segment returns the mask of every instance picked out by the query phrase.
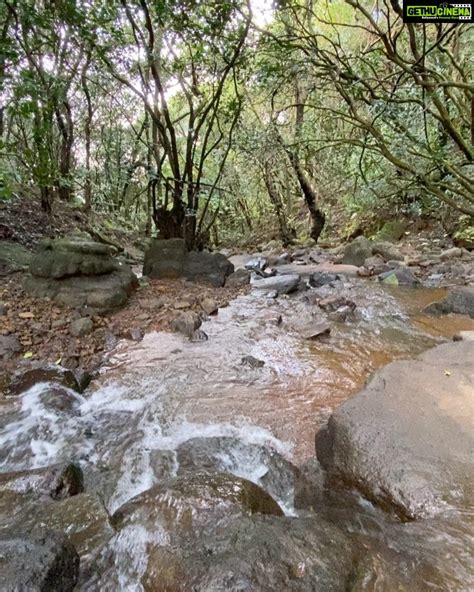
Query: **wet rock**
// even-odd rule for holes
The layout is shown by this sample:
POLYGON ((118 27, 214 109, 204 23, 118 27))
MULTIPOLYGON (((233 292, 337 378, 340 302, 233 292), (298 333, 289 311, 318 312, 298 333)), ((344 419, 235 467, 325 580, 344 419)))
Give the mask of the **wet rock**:
POLYGON ((205 592, 223 591, 230 592, 268 592, 272 591, 307 592, 321 591, 346 592, 352 568, 351 551, 347 540, 330 524, 322 520, 278 518, 270 516, 255 516, 250 518, 243 517, 235 520, 225 528, 216 528, 210 533, 205 532, 191 545, 179 547, 152 547, 142 583, 146 591, 160 592, 193 589, 205 592))
POLYGON ((209 337, 203 330, 199 329, 198 329, 194 331, 193 331, 189 338, 191 342, 195 343, 198 342, 203 342, 208 341, 209 337))
POLYGON ((249 271, 245 269, 238 269, 230 274, 227 278, 225 283, 226 287, 231 287, 233 288, 237 287, 241 287, 249 284, 251 275, 249 271))
POLYGON ((79 568, 79 557, 73 546, 63 535, 46 530, 27 533, 2 531, 0 535, 0 590, 7 592, 68 592, 73 590, 78 578, 79 568))
POLYGON ((243 477, 251 475, 252 479, 275 499, 291 507, 294 499, 295 482, 299 477, 300 473, 297 467, 271 448, 256 444, 249 443, 230 437, 219 436, 206 438, 192 438, 180 445, 177 450, 178 474, 191 473, 197 471, 211 471, 224 472, 243 477))
POLYGON ((300 281, 300 276, 296 274, 290 274, 286 275, 278 275, 270 278, 258 279, 252 282, 252 288, 260 291, 260 290, 268 292, 276 291, 278 295, 290 293, 296 289, 300 281))
POLYGON ((328 319, 332 321, 341 322, 345 322, 349 319, 354 317, 354 307, 347 305, 345 305, 328 314, 328 319))
POLYGON ((474 331, 460 331, 457 335, 458 339, 452 339, 456 341, 458 340, 461 341, 474 341, 474 331))
POLYGON ((332 285, 336 282, 342 278, 337 274, 322 271, 320 272, 316 272, 310 275, 309 280, 309 285, 314 288, 318 288, 328 284, 332 285))
POLYGON ((202 322, 200 317, 197 313, 190 311, 180 313, 171 323, 171 326, 174 331, 180 332, 189 337, 201 326, 202 322))
POLYGON ((0 243, 0 277, 13 273, 26 270, 28 268, 32 255, 33 254, 20 244, 19 243, 2 240, 0 243))
POLYGON ((201 308, 202 308, 206 315, 213 316, 211 315, 216 315, 218 312, 218 305, 216 301, 214 299, 210 298, 204 298, 200 303, 201 308))
POLYGON ((301 336, 305 339, 310 340, 314 340, 319 338, 323 336, 327 336, 330 334, 331 330, 330 324, 324 320, 312 320, 304 326, 301 330, 301 336))
POLYGON ((367 238, 360 236, 346 246, 345 249, 342 263, 359 267, 364 265, 364 261, 372 255, 372 243, 367 238))
POLYGON ((265 362, 254 357, 250 355, 247 355, 242 357, 241 362, 242 365, 246 365, 254 369, 263 367, 265 364, 265 362))
POLYGON ((226 279, 234 270, 232 263, 221 253, 195 252, 187 252, 184 239, 170 239, 166 240, 154 240, 145 255, 143 274, 153 278, 172 278, 183 277, 193 281, 203 281, 217 287, 222 287, 226 279))
POLYGON ((259 257, 259 258, 252 259, 246 263, 245 264, 245 269, 252 271, 258 270, 263 272, 267 267, 268 265, 268 259, 263 257, 259 257))
POLYGON ((70 324, 69 331, 73 336, 80 337, 87 335, 93 331, 94 327, 94 323, 90 318, 84 317, 74 321, 70 324))
POLYGON ((412 287, 416 287, 420 285, 419 279, 415 276, 411 270, 407 268, 403 267, 396 269, 383 273, 378 276, 379 280, 385 284, 399 286, 412 287))
POLYGON ((248 515, 256 513, 282 515, 281 509, 268 493, 250 481, 229 474, 204 471, 181 475, 159 484, 133 498, 115 512, 111 519, 114 528, 119 529, 138 524, 152 530, 159 524, 173 537, 192 533, 202 527, 211 524, 224 523, 237 516, 248 515))
POLYGON ((355 487, 370 499, 408 519, 418 518, 435 514, 454 506, 461 509, 471 507, 474 502, 474 467, 472 451, 474 444, 472 426, 473 406, 471 385, 474 380, 474 342, 460 342, 441 345, 427 352, 415 360, 393 362, 378 372, 365 389, 344 403, 333 413, 326 428, 317 433, 316 440, 317 455, 332 481, 341 481, 351 487, 355 487))
POLYGON ((474 286, 465 286, 452 289, 444 300, 430 304, 424 311, 430 314, 438 315, 443 314, 454 313, 468 315, 472 318, 474 318, 474 286))
POLYGON ((8 359, 17 354, 21 352, 22 348, 20 343, 18 339, 15 335, 0 335, 0 359, 8 359))
POLYGON ((138 342, 142 341, 144 336, 144 331, 139 327, 133 327, 126 331, 126 332, 124 336, 126 340, 127 339, 133 341, 138 342))
POLYGON ((385 261, 391 261, 389 260, 398 261, 403 261, 404 257, 398 248, 393 243, 386 241, 378 241, 373 244, 372 249, 373 254, 382 256, 385 261))
POLYGON ((440 259, 443 261, 451 260, 452 259, 461 257, 463 254, 463 249, 458 247, 452 247, 454 248, 447 249, 443 251, 440 255, 440 259))
POLYGON ((73 372, 57 365, 49 365, 38 362, 32 362, 30 363, 24 363, 14 372, 10 375, 8 387, 6 389, 5 394, 10 395, 17 395, 26 391, 36 384, 44 382, 49 382, 53 383, 57 386, 62 386, 77 391, 81 391, 73 372))
POLYGON ((320 308, 328 312, 333 312, 343 307, 347 307, 351 310, 356 310, 356 304, 349 299, 343 296, 334 296, 336 297, 331 297, 320 299, 318 303, 320 308))
POLYGON ((59 500, 76 495, 84 491, 84 479, 81 467, 73 462, 66 464, 60 464, 33 470, 8 473, 2 473, 0 476, 0 491, 13 491, 23 495, 31 493, 40 496, 48 496, 55 500, 59 500))
POLYGON ((79 409, 80 403, 79 399, 75 393, 68 389, 53 384, 50 388, 44 389, 41 394, 40 399, 45 408, 66 415, 79 415, 80 413, 79 409))

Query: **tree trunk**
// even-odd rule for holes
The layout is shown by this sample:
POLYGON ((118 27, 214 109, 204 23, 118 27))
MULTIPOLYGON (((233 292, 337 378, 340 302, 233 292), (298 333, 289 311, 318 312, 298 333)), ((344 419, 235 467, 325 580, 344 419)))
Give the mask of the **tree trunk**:
POLYGON ((264 179, 267 191, 275 211, 278 220, 281 240, 283 245, 286 246, 290 245, 293 241, 295 237, 294 230, 289 228, 284 210, 282 201, 272 175, 270 164, 267 161, 264 166, 264 179))

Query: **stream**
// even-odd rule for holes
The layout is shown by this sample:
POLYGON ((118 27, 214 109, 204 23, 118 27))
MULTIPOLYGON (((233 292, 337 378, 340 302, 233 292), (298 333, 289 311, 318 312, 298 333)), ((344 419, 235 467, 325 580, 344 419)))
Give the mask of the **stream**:
MULTIPOLYGON (((352 573, 347 590, 388 591, 444 590, 463 591, 474 590, 473 534, 466 517, 459 516, 404 523, 381 511, 353 492, 320 490, 314 503, 295 506, 294 489, 284 470, 266 485, 268 451, 298 466, 310 466, 315 454, 314 436, 335 408, 360 389, 372 372, 394 359, 409 358, 449 339, 460 330, 474 329, 474 321, 462 316, 429 317, 421 312, 427 304, 444 296, 444 290, 396 288, 358 279, 346 279, 337 293, 357 303, 354 315, 345 322, 331 322, 331 335, 317 340, 303 340, 297 328, 315 309, 305 301, 305 293, 271 299, 254 293, 237 298, 202 325, 210 340, 193 344, 180 334, 148 333, 140 343, 121 342, 109 357, 101 374, 82 395, 69 391, 60 405, 49 396, 51 384, 37 384, 24 394, 1 405, 0 468, 4 483, 11 483, 10 474, 21 472, 22 478, 0 490, 0 509, 3 527, 41 522, 65 530, 81 554, 81 576, 77 591, 159 589, 142 583, 150 541, 155 545, 168 544, 173 533, 163 532, 151 536, 147 525, 134 525, 115 534, 108 518, 130 499, 179 471, 179 451, 192 439, 208 438, 219 469, 261 485, 276 499, 287 518, 319 519, 347 537, 362 572, 352 573), (80 463, 86 477, 86 494, 45 504, 44 509, 24 483, 44 467, 70 461, 80 463), (259 368, 241 362, 246 355, 265 363, 259 368)), ((243 590, 248 588, 179 587, 175 590, 243 590)), ((317 290, 322 295, 334 295, 332 287, 317 290)))

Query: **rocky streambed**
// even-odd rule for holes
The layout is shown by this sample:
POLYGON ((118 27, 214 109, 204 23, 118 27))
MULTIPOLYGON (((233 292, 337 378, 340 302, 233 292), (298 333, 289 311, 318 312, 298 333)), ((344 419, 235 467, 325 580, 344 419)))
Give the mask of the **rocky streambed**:
POLYGON ((140 343, 120 342, 98 378, 82 394, 58 374, 22 384, 2 400, 0 439, 0 568, 1 590, 274 591, 358 591, 473 590, 474 566, 472 561, 474 342, 451 342, 454 333, 474 329, 474 322, 467 315, 427 316, 422 309, 445 295, 443 290, 405 288, 351 277, 352 269, 331 268, 323 272, 337 277, 312 276, 312 288, 284 295, 289 281, 240 296, 201 325, 209 340, 196 342, 179 333, 148 333, 140 343), (367 377, 388 363, 366 386, 367 377))

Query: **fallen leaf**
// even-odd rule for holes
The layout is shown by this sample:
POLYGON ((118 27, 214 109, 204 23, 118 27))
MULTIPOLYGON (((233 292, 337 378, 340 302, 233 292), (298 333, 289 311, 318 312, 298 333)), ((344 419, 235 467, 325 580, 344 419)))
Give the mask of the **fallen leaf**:
POLYGON ((451 372, 447 370, 444 371, 445 376, 451 376, 451 372))
POLYGON ((62 357, 59 357, 55 362, 56 365, 60 365, 62 361, 62 357))
POLYGON ((34 354, 32 353, 34 352, 28 351, 30 352, 26 352, 23 356, 24 359, 28 359, 32 358, 34 354))

